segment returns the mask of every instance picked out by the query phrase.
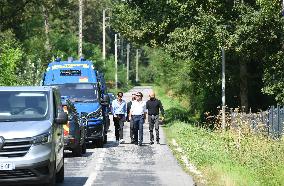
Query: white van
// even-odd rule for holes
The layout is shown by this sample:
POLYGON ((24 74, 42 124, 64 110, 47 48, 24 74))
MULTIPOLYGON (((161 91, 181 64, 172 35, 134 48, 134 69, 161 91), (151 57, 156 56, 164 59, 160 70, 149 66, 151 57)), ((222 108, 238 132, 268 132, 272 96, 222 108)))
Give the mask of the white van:
POLYGON ((61 104, 61 99, 59 91, 54 87, 49 87, 42 86, 38 87, 0 87, 0 185, 7 184, 18 184, 41 183, 49 185, 55 185, 55 182, 63 182, 64 178, 64 163, 63 152, 64 148, 63 133, 63 126, 67 121, 67 114, 63 110, 61 104))

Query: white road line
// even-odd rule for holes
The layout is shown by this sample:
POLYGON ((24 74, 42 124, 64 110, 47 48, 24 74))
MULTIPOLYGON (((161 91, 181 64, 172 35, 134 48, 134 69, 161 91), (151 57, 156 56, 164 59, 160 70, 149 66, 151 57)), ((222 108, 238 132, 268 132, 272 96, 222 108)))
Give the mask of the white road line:
MULTIPOLYGON (((99 157, 96 161, 95 169, 93 169, 93 172, 92 172, 84 185, 85 186, 91 186, 94 182, 96 179, 98 173, 101 168, 101 167, 103 164, 103 160, 105 155, 106 149, 104 149, 106 148, 102 149, 102 151, 99 157)), ((95 156, 95 153, 94 152, 92 156, 95 156)), ((97 157, 93 157, 95 158, 97 157)))

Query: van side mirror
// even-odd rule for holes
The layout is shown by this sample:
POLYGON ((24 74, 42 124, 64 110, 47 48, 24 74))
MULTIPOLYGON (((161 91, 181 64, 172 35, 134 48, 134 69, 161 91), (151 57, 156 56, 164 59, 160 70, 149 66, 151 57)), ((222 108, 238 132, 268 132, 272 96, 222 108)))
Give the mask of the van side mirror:
POLYGON ((58 124, 66 124, 68 120, 68 116, 66 112, 62 112, 58 113, 58 115, 56 119, 55 117, 55 122, 58 124))
POLYGON ((101 101, 101 105, 106 106, 108 106, 110 104, 110 100, 109 95, 105 94, 104 93, 103 98, 101 101))

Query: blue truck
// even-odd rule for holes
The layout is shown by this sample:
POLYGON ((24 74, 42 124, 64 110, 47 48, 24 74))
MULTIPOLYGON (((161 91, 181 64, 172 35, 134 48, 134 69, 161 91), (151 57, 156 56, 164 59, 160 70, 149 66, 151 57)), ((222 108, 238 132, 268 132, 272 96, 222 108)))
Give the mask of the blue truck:
POLYGON ((42 81, 42 85, 47 86, 58 86, 63 99, 68 99, 73 102, 78 112, 82 122, 86 127, 86 142, 89 143, 90 142, 98 147, 102 147, 107 141, 107 131, 108 131, 110 122, 108 113, 109 101, 103 73, 97 71, 94 66, 92 61, 82 59, 78 60, 74 60, 74 62, 72 58, 67 61, 62 61, 58 59, 53 62, 49 63, 45 73, 44 73, 42 81))

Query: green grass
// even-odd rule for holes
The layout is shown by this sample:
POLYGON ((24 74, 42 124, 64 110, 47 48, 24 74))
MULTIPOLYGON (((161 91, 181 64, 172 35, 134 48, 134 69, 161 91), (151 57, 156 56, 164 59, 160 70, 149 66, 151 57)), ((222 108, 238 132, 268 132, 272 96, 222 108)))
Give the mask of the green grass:
MULTIPOLYGON (((184 152, 189 160, 201 171, 207 182, 207 185, 260 185, 284 185, 284 140, 274 140, 261 136, 254 135, 245 131, 245 130, 239 132, 229 131, 225 132, 213 131, 203 128, 197 127, 193 124, 194 120, 190 119, 189 115, 185 116, 183 115, 187 114, 186 109, 181 107, 179 103, 176 99, 168 97, 161 89, 157 88, 156 89, 159 93, 159 99, 161 99, 164 105, 166 112, 166 125, 163 127, 165 130, 168 142, 175 139, 179 145, 183 148, 184 152), (178 111, 181 110, 183 119, 174 116, 172 112, 174 110, 178 111)), ((175 151, 171 143, 168 143, 179 160, 180 155, 179 152, 175 151)), ((196 176, 196 180, 198 183, 198 179, 196 176)))

